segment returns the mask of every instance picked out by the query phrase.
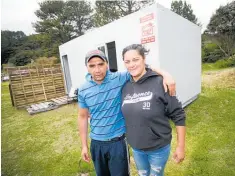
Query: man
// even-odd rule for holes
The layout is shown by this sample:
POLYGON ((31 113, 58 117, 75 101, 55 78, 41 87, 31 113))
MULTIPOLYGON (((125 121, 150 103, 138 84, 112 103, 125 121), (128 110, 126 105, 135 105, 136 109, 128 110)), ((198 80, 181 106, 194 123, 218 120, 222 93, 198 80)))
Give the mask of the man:
MULTIPOLYGON (((89 72, 86 77, 86 82, 80 87, 78 92, 79 114, 79 130, 82 143, 82 150, 81 154, 84 161, 89 162, 90 158, 88 152, 87 134, 88 132, 88 119, 90 116, 90 132, 91 144, 90 149, 91 155, 95 168, 97 176, 129 176, 129 156, 125 136, 125 123, 124 118, 121 112, 121 90, 123 86, 130 77, 129 73, 125 72, 119 72, 111 73, 108 69, 108 61, 104 53, 98 50, 95 50, 88 53, 85 58, 85 63, 89 72)), ((157 69, 157 73, 163 75, 164 79, 166 76, 172 82, 171 86, 173 90, 171 93, 174 93, 174 82, 170 75, 157 69)))

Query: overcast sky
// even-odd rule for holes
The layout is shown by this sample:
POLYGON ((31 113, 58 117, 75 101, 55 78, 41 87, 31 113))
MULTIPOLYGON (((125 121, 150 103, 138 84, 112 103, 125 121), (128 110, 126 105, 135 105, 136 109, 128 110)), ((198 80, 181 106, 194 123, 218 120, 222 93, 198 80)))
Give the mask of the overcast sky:
MULTIPOLYGON (((40 2, 43 0, 1 0, 1 30, 22 31, 27 35, 29 35, 35 33, 31 23, 37 21, 37 17, 34 13, 39 7, 38 2, 40 2)), ((191 5, 194 12, 194 13, 199 20, 199 21, 202 25, 202 28, 203 32, 209 22, 211 16, 220 5, 224 5, 228 3, 228 2, 232 2, 234 0, 185 0, 191 5)), ((173 0, 154 0, 165 7, 170 9, 171 1, 173 0)))

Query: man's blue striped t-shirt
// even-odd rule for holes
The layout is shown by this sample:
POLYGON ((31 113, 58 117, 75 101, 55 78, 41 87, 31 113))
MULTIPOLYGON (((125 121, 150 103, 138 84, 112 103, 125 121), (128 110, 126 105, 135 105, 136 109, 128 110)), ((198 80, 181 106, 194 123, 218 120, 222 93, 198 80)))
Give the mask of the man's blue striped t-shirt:
POLYGON ((117 72, 113 73, 109 71, 107 71, 105 78, 101 84, 97 84, 97 83, 93 81, 91 75, 88 73, 86 76, 86 82, 79 88, 78 93, 78 101, 80 108, 88 108, 91 118, 90 119, 90 135, 91 139, 99 140, 104 141, 116 137, 121 136, 126 131, 124 118, 121 111, 121 90, 124 85, 130 78, 129 72, 117 72))

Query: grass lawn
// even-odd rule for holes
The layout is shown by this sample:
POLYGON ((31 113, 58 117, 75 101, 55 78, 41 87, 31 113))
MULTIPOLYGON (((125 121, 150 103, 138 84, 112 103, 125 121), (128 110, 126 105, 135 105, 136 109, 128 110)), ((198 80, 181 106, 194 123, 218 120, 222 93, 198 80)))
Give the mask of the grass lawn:
MULTIPOLYGON (((12 107, 8 90, 8 83, 2 83, 2 115, 1 120, 2 124, 1 149, 2 175, 7 176, 23 176, 27 175, 34 176, 42 176, 46 175, 61 176, 77 176, 87 172, 87 175, 95 175, 93 166, 80 161, 81 144, 78 136, 77 125, 77 104, 66 105, 58 109, 30 116, 25 110, 17 110, 12 107)), ((175 148, 175 134, 173 135, 172 148, 172 152, 166 168, 166 176, 230 176, 235 175, 235 93, 235 68, 218 71, 207 71, 215 69, 207 68, 203 75, 202 92, 196 101, 186 108, 187 118, 186 157, 183 163, 177 165, 170 159, 175 148)), ((137 175, 134 165, 133 158, 131 158, 131 175, 137 175)))

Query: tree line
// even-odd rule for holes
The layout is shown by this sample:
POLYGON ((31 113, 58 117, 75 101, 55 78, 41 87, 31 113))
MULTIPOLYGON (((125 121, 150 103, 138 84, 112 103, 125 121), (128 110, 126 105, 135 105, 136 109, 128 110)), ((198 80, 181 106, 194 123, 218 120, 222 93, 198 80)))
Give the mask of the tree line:
MULTIPOLYGON (((154 0, 144 1, 97 1, 93 4, 88 1, 59 1, 44 1, 39 4, 39 9, 34 12, 38 19, 39 20, 32 24, 37 34, 27 36, 21 31, 1 31, 1 35, 2 39, 1 44, 1 55, 2 60, 1 64, 11 63, 15 65, 25 65, 35 60, 40 57, 51 57, 53 56, 59 58, 59 53, 58 46, 72 39, 82 35, 97 27, 99 27, 109 23, 122 17, 137 11, 146 6, 154 3, 154 0)), ((214 57, 218 57, 220 58, 234 54, 234 50, 235 22, 234 15, 235 17, 235 3, 234 1, 224 6, 221 6, 212 16, 209 24, 202 38, 203 38, 203 61, 208 62, 215 61, 214 57), (213 51, 211 54, 211 47, 213 51)), ((190 4, 185 1, 180 0, 171 2, 171 10, 198 25, 201 25, 194 13, 190 4)))

